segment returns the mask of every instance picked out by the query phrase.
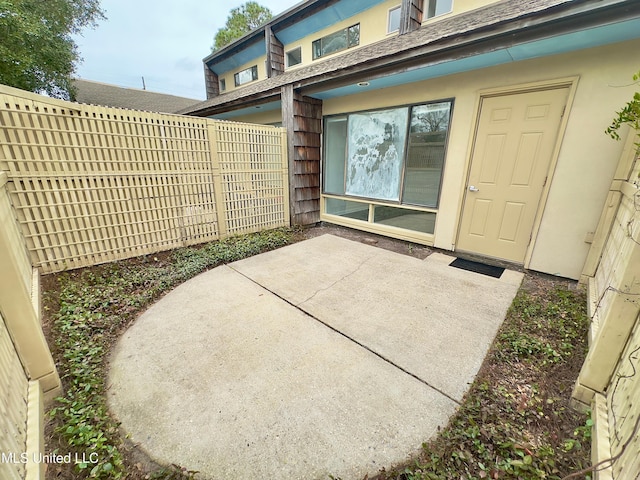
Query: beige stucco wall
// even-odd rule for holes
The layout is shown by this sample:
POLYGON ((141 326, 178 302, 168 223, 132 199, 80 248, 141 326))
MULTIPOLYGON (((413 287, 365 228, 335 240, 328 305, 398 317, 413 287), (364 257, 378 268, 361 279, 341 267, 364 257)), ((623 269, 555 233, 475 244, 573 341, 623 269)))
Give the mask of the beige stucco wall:
POLYGON ((238 89, 240 89, 255 82, 263 80, 267 78, 266 69, 266 55, 262 55, 246 63, 238 68, 220 75, 219 76, 219 81, 224 79, 226 88, 225 93, 238 89), (258 80, 236 87, 234 77, 235 73, 242 71, 255 65, 257 65, 258 73, 258 80))
POLYGON ((252 123, 256 124, 269 125, 282 122, 282 113, 280 109, 272 110, 264 111, 256 110, 257 113, 249 115, 245 115, 234 117, 229 120, 236 121, 246 123, 252 123))
MULTIPOLYGON (((312 57, 312 43, 316 40, 339 30, 355 24, 360 23, 360 42, 357 48, 377 42, 398 34, 397 32, 387 33, 389 11, 401 5, 401 0, 388 0, 365 11, 341 21, 301 39, 284 45, 285 53, 301 46, 302 63, 291 67, 286 67, 287 70, 299 68, 317 62, 343 54, 344 50, 314 61, 312 57)), ((266 79, 266 56, 264 55, 246 63, 238 68, 219 75, 220 80, 224 79, 226 84, 226 93, 245 86, 235 87, 234 80, 234 74, 254 65, 258 65, 258 81, 266 79)), ((478 8, 497 1, 498 0, 453 0, 452 12, 423 20, 423 26, 454 15, 478 8)))
MULTIPOLYGON (((296 41, 285 45, 285 53, 301 46, 302 58, 302 63, 289 68, 294 69, 343 54, 344 50, 317 60, 312 60, 312 42, 336 31, 360 22, 360 42, 357 48, 377 42, 398 34, 398 32, 387 33, 388 19, 390 10, 401 6, 401 0, 388 0, 367 10, 296 41)), ((452 11, 423 21, 425 26, 431 23, 496 2, 497 0, 453 0, 452 11)))
POLYGON ((453 250, 455 245, 473 135, 475 117, 482 91, 487 89, 504 88, 577 76, 577 87, 573 104, 568 107, 566 128, 537 236, 533 240, 527 266, 532 269, 575 279, 579 278, 589 247, 585 237, 595 230, 616 164, 624 145, 611 139, 603 133, 617 110, 633 95, 634 87, 628 84, 637 66, 629 61, 640 48, 640 41, 631 41, 603 47, 483 69, 397 87, 384 89, 345 97, 326 100, 323 107, 324 115, 450 98, 454 98, 455 102, 434 241, 436 247, 453 250))
POLYGON ((288 70, 301 67, 343 54, 345 50, 321 58, 317 60, 312 60, 312 42, 318 39, 344 28, 360 23, 360 42, 358 46, 348 50, 352 50, 382 40, 390 36, 397 35, 397 32, 387 34, 387 28, 388 14, 389 10, 400 5, 401 0, 388 0, 376 6, 319 31, 313 33, 299 40, 285 45, 285 53, 301 46, 302 59, 302 63, 286 69, 288 70))
MULTIPOLYGON (((302 46, 302 63, 291 68, 297 68, 342 54, 344 50, 315 61, 312 60, 312 42, 326 35, 355 24, 360 23, 360 42, 358 46, 352 48, 359 48, 383 39, 390 35, 394 35, 398 33, 387 34, 387 27, 388 13, 391 8, 401 5, 399 0, 388 0, 379 5, 344 20, 289 44, 284 45, 285 53, 302 46)), ((234 80, 234 74, 254 65, 258 66, 258 81, 266 79, 266 56, 263 55, 246 63, 238 68, 220 75, 219 80, 224 79, 226 84, 226 93, 246 86, 235 87, 234 80)))

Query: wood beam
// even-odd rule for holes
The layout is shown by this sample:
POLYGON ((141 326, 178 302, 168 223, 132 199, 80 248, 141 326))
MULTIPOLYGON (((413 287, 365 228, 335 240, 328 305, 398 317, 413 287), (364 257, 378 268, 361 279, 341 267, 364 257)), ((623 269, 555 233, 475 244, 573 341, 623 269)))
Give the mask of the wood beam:
POLYGON ((284 46, 275 35, 268 24, 265 28, 266 56, 266 65, 267 77, 270 78, 278 75, 284 72, 284 46))
POLYGON ((206 64, 203 64, 204 68, 205 81, 206 95, 207 99, 209 99, 217 96, 220 94, 219 79, 217 74, 210 70, 210 69, 206 64))
POLYGON ((399 34, 402 35, 418 29, 422 23, 424 7, 424 0, 403 0, 401 7, 401 17, 399 34))

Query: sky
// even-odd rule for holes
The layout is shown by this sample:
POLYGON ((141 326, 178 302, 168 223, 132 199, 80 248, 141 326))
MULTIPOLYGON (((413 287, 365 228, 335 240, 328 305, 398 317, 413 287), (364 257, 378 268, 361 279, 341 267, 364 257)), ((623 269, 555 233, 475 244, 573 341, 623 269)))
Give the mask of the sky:
MULTIPOLYGON (((142 76, 147 90, 203 100, 206 96, 205 92, 202 59, 211 53, 214 35, 225 23, 231 9, 244 4, 246 0, 100 0, 107 19, 100 22, 95 29, 85 29, 81 35, 73 37, 83 60, 76 69, 76 77, 107 83, 123 87, 142 88, 142 76)), ((275 16, 297 4, 300 0, 257 0, 260 4, 269 8, 275 16)))

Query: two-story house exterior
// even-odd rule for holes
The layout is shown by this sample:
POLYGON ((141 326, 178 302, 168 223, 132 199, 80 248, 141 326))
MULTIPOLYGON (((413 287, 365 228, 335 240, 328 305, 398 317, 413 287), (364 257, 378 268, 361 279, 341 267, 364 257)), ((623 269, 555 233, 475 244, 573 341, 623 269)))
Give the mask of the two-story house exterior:
POLYGON ((571 278, 579 277, 623 147, 603 133, 615 114, 633 95, 632 75, 640 69, 640 2, 635 0, 501 0, 306 0, 274 18, 267 24, 204 59, 207 100, 180 113, 249 122, 282 125, 288 129, 293 223, 310 224, 321 220, 454 251, 465 252, 521 264, 526 268, 571 278))

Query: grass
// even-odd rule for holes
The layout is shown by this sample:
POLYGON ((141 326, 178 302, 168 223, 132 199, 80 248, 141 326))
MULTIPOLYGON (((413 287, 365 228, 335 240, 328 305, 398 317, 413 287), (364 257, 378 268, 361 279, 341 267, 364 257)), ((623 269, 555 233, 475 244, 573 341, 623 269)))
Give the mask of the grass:
MULTIPOLYGON (((567 287, 567 283, 526 274, 525 280, 511 307, 489 355, 459 410, 435 440, 423 445, 422 454, 408 463, 379 473, 378 479, 556 479, 588 466, 590 438, 590 419, 569 407, 570 392, 586 352, 587 315, 584 293, 567 287)), ((46 450, 62 453, 99 453, 90 462, 73 465, 51 465, 47 473, 49 479, 65 480, 91 478, 115 480, 119 479, 182 480, 197 477, 194 473, 175 465, 165 467, 150 465, 134 456, 126 440, 120 437, 117 422, 109 414, 105 401, 106 356, 121 334, 146 307, 177 285, 209 268, 283 246, 296 240, 297 233, 286 228, 212 243, 200 248, 192 248, 43 277, 46 329, 64 385, 65 396, 58 398, 50 414, 46 450)))

